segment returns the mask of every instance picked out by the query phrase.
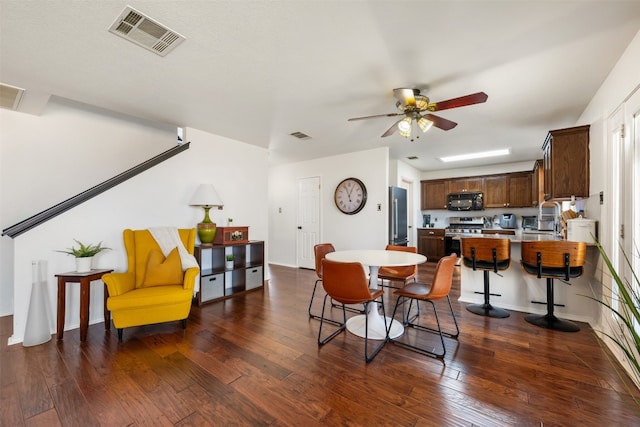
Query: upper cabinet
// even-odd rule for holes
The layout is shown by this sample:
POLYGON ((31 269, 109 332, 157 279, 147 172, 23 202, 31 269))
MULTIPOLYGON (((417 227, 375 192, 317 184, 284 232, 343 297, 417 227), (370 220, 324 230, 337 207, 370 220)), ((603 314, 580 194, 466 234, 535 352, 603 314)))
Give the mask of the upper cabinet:
POLYGON ((478 192, 483 191, 484 179, 483 177, 467 177, 465 178, 453 178, 447 180, 447 185, 448 193, 478 192))
POLYGON ((484 181, 484 194, 485 208, 516 207, 532 207, 532 182, 533 184, 532 172, 518 172, 498 175, 485 176, 484 181))
POLYGON ((485 208, 506 207, 508 202, 508 194, 507 175, 505 174, 499 175, 487 176, 484 180, 485 185, 484 196, 484 204, 485 208))
POLYGON ((543 159, 538 159, 535 163, 533 171, 532 190, 532 204, 534 207, 537 206, 544 201, 544 176, 543 159))
POLYGON ((447 209, 447 195, 451 193, 474 192, 482 192, 484 184, 484 177, 467 177, 463 178, 455 178, 421 181, 421 210, 447 209))
POLYGON ((568 199, 572 196, 583 198, 589 197, 589 125, 550 131, 543 145, 544 200, 568 199))
POLYGON ((512 173, 472 177, 429 180, 421 182, 421 210, 447 209, 447 195, 451 193, 476 192, 484 192, 484 208, 521 207, 529 207, 534 206, 532 201, 533 181, 533 172, 518 172, 512 173))
POLYGON ((448 192, 447 187, 447 180, 430 180, 430 181, 421 181, 421 209, 423 210, 446 209, 447 197, 448 192))
POLYGON ((532 189, 533 179, 532 172, 521 172, 517 173, 512 173, 507 175, 508 196, 507 207, 529 207, 533 206, 532 197, 532 189))

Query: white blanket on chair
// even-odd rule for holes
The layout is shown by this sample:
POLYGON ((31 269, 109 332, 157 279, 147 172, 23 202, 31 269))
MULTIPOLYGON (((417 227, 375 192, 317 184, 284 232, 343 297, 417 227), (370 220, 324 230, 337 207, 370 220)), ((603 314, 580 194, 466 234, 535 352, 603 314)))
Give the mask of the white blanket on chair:
POLYGON ((148 229, 160 247, 165 257, 169 255, 172 250, 177 247, 180 257, 183 271, 192 267, 199 267, 197 262, 194 256, 188 253, 179 235, 177 228, 173 227, 153 227, 148 229))

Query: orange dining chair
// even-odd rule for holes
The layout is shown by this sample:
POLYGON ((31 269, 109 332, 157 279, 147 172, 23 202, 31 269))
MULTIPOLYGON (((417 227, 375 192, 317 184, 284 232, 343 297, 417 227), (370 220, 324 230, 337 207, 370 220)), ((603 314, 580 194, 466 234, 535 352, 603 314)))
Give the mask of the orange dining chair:
MULTIPOLYGON (((383 289, 370 289, 362 264, 358 262, 339 262, 323 259, 322 266, 323 275, 322 284, 326 294, 324 299, 318 334, 318 345, 322 346, 334 338, 346 329, 347 321, 345 304, 364 304, 364 313, 367 313, 371 302, 373 305, 372 310, 377 310, 378 302, 382 309, 382 314, 387 330, 386 317, 384 309, 383 289), (325 320, 325 309, 329 298, 341 304, 343 321, 339 323, 339 327, 326 337, 322 339, 322 330, 325 320)), ((365 316, 365 341, 364 346, 365 360, 368 364, 383 347, 387 340, 383 339, 369 355, 368 348, 369 341, 368 334, 368 316, 365 316)))
POLYGON ((567 282, 572 278, 576 278, 582 275, 586 251, 586 243, 569 241, 523 241, 521 245, 522 267, 525 272, 538 278, 546 278, 547 292, 547 315, 529 314, 524 317, 526 321, 537 326, 563 332, 576 332, 580 330, 579 326, 570 321, 557 318, 554 314, 554 279, 559 279, 567 282))
MULTIPOLYGON (((312 293, 308 309, 308 313, 310 318, 316 319, 320 319, 320 316, 312 313, 312 307, 318 283, 322 282, 323 278, 322 266, 322 262, 327 254, 335 251, 334 246, 330 243, 323 243, 314 245, 315 269, 317 278, 314 284, 312 293)), ((339 322, 331 321, 329 322, 335 322, 336 325, 339 322)))
POLYGON ((436 351, 426 347, 421 347, 416 344, 410 344, 403 336, 393 339, 389 338, 390 326, 387 331, 387 338, 393 343, 440 359, 444 358, 446 351, 444 336, 456 339, 459 335, 459 329, 449 296, 452 284, 454 270, 457 260, 457 255, 453 253, 442 258, 437 263, 431 284, 413 283, 395 291, 394 295, 398 295, 392 317, 395 318, 398 307, 402 305, 402 322, 405 327, 411 327, 419 331, 439 334, 442 350, 436 351), (430 302, 434 312, 437 328, 433 328, 413 323, 413 319, 408 318, 414 299, 418 305, 420 301, 430 302), (455 333, 443 332, 434 300, 446 299, 456 328, 455 333), (409 308, 405 314, 404 307, 406 300, 410 300, 409 308))
MULTIPOLYGON (((411 280, 415 281, 418 269, 416 264, 409 266, 402 266, 392 267, 384 266, 380 267, 378 274, 378 279, 381 280, 381 286, 396 288, 400 288, 397 286, 393 286, 392 282, 402 282, 402 286, 404 286, 411 280), (389 285, 385 285, 385 280, 389 281, 389 285)), ((401 251, 413 253, 417 253, 417 248, 410 246, 402 246, 392 245, 388 244, 385 249, 390 250, 401 251)))

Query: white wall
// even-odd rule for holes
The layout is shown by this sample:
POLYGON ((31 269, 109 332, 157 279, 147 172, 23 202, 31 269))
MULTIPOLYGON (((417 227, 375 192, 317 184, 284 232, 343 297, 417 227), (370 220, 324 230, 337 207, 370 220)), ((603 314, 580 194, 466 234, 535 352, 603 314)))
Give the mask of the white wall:
MULTIPOLYGON (((605 161, 611 158, 607 142, 608 133, 607 122, 609 118, 640 85, 640 31, 639 31, 599 89, 579 119, 579 123, 590 123, 590 149, 591 153, 590 176, 590 194, 596 197, 591 197, 586 208, 594 212, 598 212, 598 219, 601 219, 600 230, 607 230, 609 217, 619 206, 611 206, 611 183, 610 176, 618 172, 611 170, 612 166, 605 161), (604 194, 604 204, 599 206, 599 194, 601 190, 604 194)), ((609 253, 618 245, 618 241, 611 236, 603 235, 602 244, 609 253)))
MULTIPOLYGON (((9 344, 22 342, 32 281, 32 260, 46 260, 47 288, 51 311, 51 326, 54 331, 57 285, 53 274, 75 270, 73 257, 56 252, 73 244, 73 237, 89 243, 101 241, 113 250, 101 253, 95 260, 97 268, 113 268, 117 271, 125 271, 127 266, 122 240, 122 230, 126 228, 146 228, 152 226, 194 227, 204 216, 202 208, 191 207, 187 203, 199 183, 212 183, 225 203, 224 211, 211 211, 212 220, 220 224, 228 217, 233 217, 235 225, 249 225, 249 237, 254 240, 268 240, 267 182, 268 155, 265 149, 217 136, 193 129, 187 129, 187 136, 191 144, 189 149, 151 169, 14 239, 14 256, 12 281, 14 296, 14 332, 9 344), (238 161, 243 165, 239 173, 238 161)), ((66 329, 77 328, 79 324, 79 295, 77 287, 69 283, 67 295, 67 314, 66 329)), ((103 322, 102 284, 96 281, 92 285, 90 323, 103 322)), ((15 161, 17 167, 26 160, 15 161)))
MULTIPOLYGON (((612 204, 611 199, 612 190, 610 177, 620 172, 613 169, 608 151, 607 137, 608 133, 607 122, 610 116, 623 105, 627 98, 640 88, 640 31, 639 31, 599 89, 579 119, 579 123, 590 123, 590 148, 591 152, 590 179, 590 193, 597 196, 600 191, 604 191, 604 204, 599 206, 599 197, 591 197, 588 209, 599 212, 600 220, 599 229, 604 231, 600 239, 606 252, 610 255, 620 242, 615 233, 608 234, 607 231, 611 229, 610 222, 613 215, 617 215, 619 207, 612 204)), ((619 335, 610 318, 608 309, 603 309, 598 323, 594 325, 594 329, 614 336, 619 335)), ((604 294, 610 296, 611 292, 612 280, 606 268, 600 265, 601 281, 607 285, 603 288, 593 290, 596 295, 604 294)), ((607 337, 602 340, 607 344, 620 362, 630 373, 634 371, 616 346, 607 337)), ((626 129, 630 133, 632 129, 626 129)), ((639 242, 635 242, 636 248, 639 242)))
POLYGON ((384 248, 387 242, 388 202, 388 149, 387 147, 273 167, 269 171, 269 261, 276 264, 296 266, 297 211, 298 205, 298 179, 319 176, 321 183, 321 230, 320 241, 333 243, 338 250, 362 248, 384 248), (348 177, 355 177, 361 179, 367 188, 368 196, 367 203, 362 211, 354 215, 346 215, 339 212, 333 201, 335 188, 339 182, 348 177), (377 210, 379 204, 382 210, 377 210))
POLYGON ((4 109, 0 110, 0 149, 3 154, 3 166, 0 172, 5 202, 0 208, 3 229, 112 177, 174 146, 177 141, 177 126, 151 122, 58 98, 53 96, 41 115, 36 116, 4 109))
MULTIPOLYGON (((58 98, 52 97, 40 116, 0 109, 0 223, 3 230, 112 177, 174 146, 177 139, 175 126, 151 122, 58 98)), ((0 239, 0 317, 13 313, 13 283, 14 243, 11 238, 3 235, 0 239)))

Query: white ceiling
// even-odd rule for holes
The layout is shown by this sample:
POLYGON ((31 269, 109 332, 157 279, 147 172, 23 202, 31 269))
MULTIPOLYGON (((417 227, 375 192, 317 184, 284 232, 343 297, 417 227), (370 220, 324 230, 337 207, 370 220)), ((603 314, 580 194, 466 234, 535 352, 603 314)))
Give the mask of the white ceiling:
POLYGON ((508 147, 513 153, 499 162, 513 162, 537 159, 548 130, 576 125, 579 116, 640 27, 640 1, 278 1, 43 1, 0 0, 0 82, 27 89, 25 101, 50 94, 140 117, 199 129, 269 149, 271 162, 297 161, 389 145, 392 158, 419 157, 406 162, 423 171, 497 163, 495 159, 444 165, 436 157, 508 147), (434 127, 413 143, 396 134, 383 139, 379 137, 397 120, 393 116, 347 123, 350 117, 396 112, 392 89, 399 87, 417 87, 434 102, 482 91, 489 95, 486 103, 435 113, 460 124, 448 133, 434 127), (187 39, 163 58, 108 32, 108 28, 128 4, 187 39), (313 138, 301 141, 288 134, 299 131, 313 138))

